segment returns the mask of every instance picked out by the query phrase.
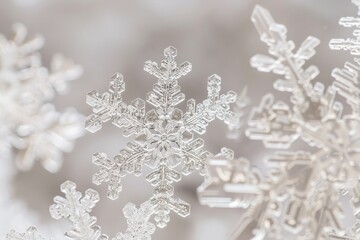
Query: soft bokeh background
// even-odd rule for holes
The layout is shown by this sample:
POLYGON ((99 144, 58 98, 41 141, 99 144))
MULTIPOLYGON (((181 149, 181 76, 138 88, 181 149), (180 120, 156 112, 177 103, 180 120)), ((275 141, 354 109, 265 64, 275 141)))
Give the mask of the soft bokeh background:
MULTIPOLYGON (((0 32, 10 37, 12 24, 18 22, 24 23, 28 28, 30 36, 40 32, 45 36, 46 44, 42 52, 44 61, 47 66, 53 54, 59 51, 84 67, 84 76, 74 83, 66 96, 59 96, 56 100, 56 104, 59 109, 64 109, 70 105, 86 115, 90 113, 90 107, 85 104, 85 94, 94 89, 107 90, 110 76, 117 71, 124 74, 127 90, 123 97, 128 102, 137 97, 145 98, 145 94, 150 90, 155 79, 143 71, 143 62, 147 60, 161 61, 163 49, 170 45, 178 48, 178 62, 188 61, 193 64, 193 71, 179 81, 188 99, 192 97, 199 101, 206 97, 206 78, 215 72, 223 78, 223 90, 227 91, 231 89, 240 92, 244 86, 248 86, 249 94, 253 105, 258 105, 261 96, 272 90, 272 82, 276 79, 276 75, 260 73, 250 67, 249 58, 256 53, 265 53, 266 48, 260 41, 257 33, 250 20, 252 9, 258 3, 269 9, 278 22, 287 25, 289 36, 298 46, 309 34, 318 37, 323 43, 317 48, 318 54, 310 61, 321 69, 321 74, 318 80, 328 85, 331 81, 330 73, 332 68, 340 66, 350 57, 345 53, 330 51, 327 44, 331 38, 350 36, 351 30, 342 28, 336 24, 341 16, 356 15, 357 9, 347 0, 273 0, 269 1, 251 0, 148 0, 138 1, 132 0, 110 1, 86 0, 0 0, 0 32)), ((113 237, 116 232, 125 230, 126 225, 121 210, 126 202, 131 201, 139 204, 151 195, 152 189, 144 179, 129 176, 125 179, 123 191, 119 200, 113 201, 106 198, 106 185, 96 186, 91 183, 92 174, 98 169, 91 162, 91 157, 94 152, 103 151, 112 156, 125 146, 126 139, 121 136, 121 131, 110 124, 106 124, 102 130, 94 134, 88 133, 77 142, 75 150, 71 154, 66 154, 64 166, 59 173, 52 175, 37 165, 31 172, 18 173, 12 183, 13 199, 24 201, 27 207, 37 215, 41 223, 40 230, 49 236, 56 236, 66 229, 66 224, 60 225, 49 216, 48 207, 52 202, 52 198, 59 193, 59 185, 67 179, 75 181, 82 192, 90 187, 100 191, 102 199, 93 212, 105 232, 113 237)), ((167 228, 155 231, 154 239, 170 239, 174 240, 193 239, 205 239, 212 240, 227 239, 239 219, 241 211, 236 209, 212 209, 198 204, 196 190, 202 180, 195 172, 176 185, 177 195, 192 204, 192 214, 184 219, 173 214, 172 219, 167 228)), ((226 128, 218 122, 211 125, 205 137, 207 149, 215 153, 223 146, 229 147, 235 150, 237 156, 243 156, 258 164, 263 160, 264 148, 260 142, 252 142, 243 137, 239 141, 228 140, 225 136, 226 128)), ((8 227, 22 231, 26 230, 13 225, 8 227)), ((0 219, 7 217, 2 215, 0 210, 0 219)), ((0 231, 0 237, 6 234, 0 231)))

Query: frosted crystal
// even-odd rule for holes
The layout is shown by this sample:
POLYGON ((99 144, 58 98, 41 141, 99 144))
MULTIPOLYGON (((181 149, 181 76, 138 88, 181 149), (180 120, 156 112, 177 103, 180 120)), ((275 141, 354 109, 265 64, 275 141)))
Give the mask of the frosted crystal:
POLYGON ((196 104, 194 99, 187 100, 185 112, 177 106, 186 99, 181 90, 177 80, 191 71, 191 65, 188 61, 179 65, 174 61, 177 54, 176 48, 169 47, 164 50, 165 59, 159 64, 152 61, 145 62, 144 70, 158 79, 154 85, 152 91, 147 94, 146 101, 138 98, 127 104, 123 102, 121 94, 125 89, 125 83, 122 75, 118 73, 114 74, 110 83, 109 91, 102 94, 95 90, 87 94, 87 103, 93 108, 93 112, 87 119, 85 128, 91 132, 95 132, 101 129, 103 123, 110 121, 116 126, 124 129, 124 137, 134 136, 134 141, 128 143, 125 149, 120 150, 119 154, 109 159, 106 154, 98 152, 93 155, 93 163, 101 168, 93 177, 94 184, 108 183, 108 198, 117 199, 122 189, 121 179, 128 173, 133 173, 138 176, 142 174, 144 164, 154 170, 146 176, 146 180, 154 187, 154 195, 148 200, 154 209, 155 219, 158 227, 165 227, 170 218, 168 214, 172 211, 184 217, 190 214, 190 205, 184 201, 173 197, 175 191, 171 183, 180 181, 183 175, 187 175, 196 170, 201 174, 205 174, 205 162, 210 153, 204 150, 204 142, 201 138, 197 138, 195 134, 204 134, 209 123, 217 118, 229 125, 233 124, 238 115, 230 110, 230 104, 236 102, 236 92, 230 91, 225 94, 220 94, 221 86, 221 78, 214 74, 208 78, 208 97, 201 103, 196 104), (181 171, 175 168, 181 165, 181 171), (149 105, 149 109, 145 109, 146 105, 149 105))
MULTIPOLYGON (((261 71, 275 73, 281 77, 272 84, 276 91, 290 93, 289 101, 277 101, 274 95, 266 94, 261 101, 260 105, 251 112, 246 134, 250 139, 263 141, 265 148, 278 150, 267 158, 265 165, 270 171, 264 178, 256 168, 250 168, 247 161, 241 160, 238 163, 241 167, 234 164, 231 155, 222 155, 208 160, 209 177, 199 189, 200 202, 215 207, 238 207, 247 209, 231 238, 236 239, 267 240, 293 239, 297 240, 330 239, 358 239, 358 223, 345 231, 340 231, 343 227, 343 216, 344 208, 340 200, 343 192, 351 192, 354 214, 359 217, 359 195, 358 186, 348 184, 348 179, 358 179, 360 163, 358 159, 360 149, 359 88, 358 78, 359 60, 355 58, 355 63, 346 63, 344 68, 333 70, 334 82, 328 87, 314 81, 320 70, 315 66, 305 67, 305 62, 315 55, 315 47, 319 44, 319 40, 313 37, 308 37, 297 50, 294 43, 286 38, 287 28, 275 22, 269 12, 260 6, 256 6, 251 17, 261 39, 269 48, 269 55, 256 55, 251 60, 251 65, 261 71), (303 150, 296 149, 293 143, 301 141, 303 150), (344 107, 340 101, 344 99, 350 107, 344 107), (339 238, 333 237, 338 233, 339 238)), ((329 44, 333 47, 339 42, 333 41, 329 44)), ((356 47, 352 46, 352 54, 356 54, 356 47)))
POLYGON ((56 93, 64 93, 67 89, 68 82, 77 79, 82 73, 81 67, 60 55, 55 55, 52 61, 50 70, 43 66, 39 52, 45 42, 41 36, 37 36, 31 40, 26 40, 27 30, 22 24, 14 25, 15 34, 14 38, 9 40, 0 34, 0 155, 4 157, 14 154, 18 168, 22 170, 29 170, 33 165, 35 161, 40 161, 49 172, 56 172, 62 165, 62 153, 71 151, 75 139, 82 135, 81 120, 82 116, 73 109, 69 109, 62 113, 58 112, 50 102, 55 97, 56 93))

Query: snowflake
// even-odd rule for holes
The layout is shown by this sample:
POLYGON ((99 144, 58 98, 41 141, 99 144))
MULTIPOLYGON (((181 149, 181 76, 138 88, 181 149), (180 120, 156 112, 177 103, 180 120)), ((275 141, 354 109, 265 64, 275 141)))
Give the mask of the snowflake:
POLYGON ((137 176, 141 174, 144 164, 154 170, 146 176, 146 180, 156 189, 149 201, 154 208, 155 219, 158 227, 165 227, 169 219, 169 212, 173 211, 184 217, 190 214, 190 205, 182 200, 173 198, 174 189, 171 183, 181 181, 182 174, 187 175, 196 170, 201 174, 205 174, 205 162, 210 153, 203 149, 204 141, 200 138, 195 138, 193 133, 204 134, 209 123, 217 118, 231 125, 238 115, 230 111, 230 104, 236 101, 236 92, 230 91, 225 94, 220 95, 221 81, 220 77, 216 75, 210 76, 208 80, 208 97, 202 103, 196 104, 194 99, 187 100, 185 113, 176 106, 185 100, 185 96, 180 90, 177 79, 191 71, 191 64, 187 62, 177 65, 175 61, 176 49, 168 46, 164 51, 165 58, 160 65, 151 61, 145 62, 144 70, 158 79, 151 92, 147 94, 147 103, 154 108, 145 111, 145 101, 139 98, 135 99, 130 105, 123 102, 121 94, 126 89, 122 74, 117 73, 113 75, 108 92, 101 94, 95 90, 87 94, 87 103, 93 107, 93 112, 86 121, 86 129, 93 133, 101 128, 103 122, 111 121, 115 126, 125 129, 123 134, 127 137, 134 136, 135 140, 127 144, 126 148, 121 150, 113 159, 109 159, 105 153, 94 153, 93 162, 100 167, 100 171, 93 176, 94 184, 108 183, 108 197, 113 200, 119 197, 119 193, 122 189, 121 180, 127 173, 133 173, 137 176), (175 168, 182 166, 181 172, 175 168))
MULTIPOLYGON (((55 205, 54 203, 49 209, 51 214, 54 219, 59 219, 63 218, 68 219, 72 225, 72 229, 64 234, 69 239, 78 240, 82 240, 86 239, 91 240, 107 240, 110 238, 101 232, 101 228, 97 225, 95 225, 97 220, 96 217, 90 215, 92 210, 100 199, 98 193, 94 190, 90 189, 86 190, 84 196, 76 190, 76 184, 70 181, 66 181, 61 186, 61 190, 65 195, 65 197, 58 196, 54 198, 55 205)), ((152 235, 155 231, 155 225, 148 221, 150 216, 152 215, 153 209, 149 202, 144 202, 138 210, 135 205, 131 203, 129 203, 124 207, 123 212, 127 220, 128 227, 125 233, 119 233, 111 240, 150 240, 152 235)), ((27 233, 22 234, 12 231, 7 235, 7 240, 46 240, 38 234, 36 228, 32 227, 27 230, 27 233)))
MULTIPOLYGON (((271 169, 268 177, 261 177, 255 167, 251 172, 247 165, 243 170, 231 163, 231 159, 222 159, 222 166, 218 161, 209 159, 210 179, 204 182, 210 182, 215 189, 211 189, 214 201, 204 203, 214 206, 222 206, 225 198, 229 206, 235 202, 254 200, 251 204, 232 205, 237 207, 248 208, 234 234, 233 239, 276 240, 287 238, 300 240, 321 239, 328 239, 328 229, 342 229, 342 216, 343 208, 340 201, 340 193, 347 179, 358 178, 360 166, 359 154, 360 150, 359 84, 357 79, 359 72, 359 59, 354 64, 346 63, 344 69, 334 69, 332 75, 335 79, 332 85, 327 88, 319 82, 312 83, 320 71, 314 66, 304 67, 305 63, 315 54, 314 48, 319 44, 319 40, 313 37, 308 37, 295 52, 295 44, 287 39, 285 26, 275 23, 268 10, 256 5, 251 18, 259 33, 262 41, 268 45, 270 55, 256 55, 251 60, 251 65, 260 71, 272 72, 283 77, 273 83, 274 88, 280 92, 290 92, 290 102, 276 101, 272 94, 268 94, 263 97, 259 107, 255 108, 250 115, 249 126, 245 134, 251 139, 262 141, 266 148, 279 150, 267 159, 266 166, 271 169), (351 108, 344 108, 336 97, 344 97, 351 108), (219 177, 224 170, 234 176, 230 178, 219 177), (296 150, 293 146, 301 140, 303 150, 296 150), (247 180, 239 181, 233 179, 238 174, 247 180)), ((206 189, 200 189, 200 199, 207 200, 206 189)), ((336 40, 330 44, 337 47, 340 41, 336 40)), ((356 53, 356 47, 351 47, 352 54, 356 53)), ((349 21, 341 20, 349 25, 349 21)), ((358 6, 360 1, 354 1, 358 6)), ((357 27, 356 20, 352 20, 357 27)))
POLYGON ((49 102, 53 99, 56 93, 62 93, 66 91, 68 82, 78 78, 81 74, 81 68, 60 55, 56 55, 52 61, 50 70, 42 66, 39 50, 43 45, 43 38, 38 36, 31 40, 25 41, 27 33, 25 26, 18 24, 14 25, 15 35, 11 41, 0 35, 0 155, 4 158, 14 153, 18 168, 22 170, 29 170, 38 159, 48 171, 55 172, 61 167, 62 159, 62 152, 68 152, 72 149, 74 140, 82 135, 81 115, 70 108, 63 113, 57 112, 49 102))

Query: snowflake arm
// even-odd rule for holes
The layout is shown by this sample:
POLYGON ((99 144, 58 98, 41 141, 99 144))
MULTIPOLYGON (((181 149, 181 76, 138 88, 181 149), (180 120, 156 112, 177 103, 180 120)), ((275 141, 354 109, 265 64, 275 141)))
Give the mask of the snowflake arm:
POLYGON ((280 91, 292 92, 292 101, 296 106, 300 112, 305 112, 310 106, 308 105, 312 102, 310 98, 315 98, 317 95, 315 90, 321 86, 314 87, 310 82, 318 75, 319 71, 316 66, 311 66, 306 69, 303 68, 305 61, 311 58, 315 53, 314 49, 320 42, 319 40, 313 37, 308 37, 301 45, 297 52, 293 52, 295 46, 293 42, 286 39, 287 30, 285 26, 276 23, 268 11, 260 6, 256 6, 252 14, 251 20, 255 25, 262 41, 266 43, 269 47, 269 53, 273 56, 257 55, 251 59, 251 65, 260 71, 271 72, 284 76, 284 79, 277 80, 274 84, 274 88, 280 91))
POLYGON ((237 117, 237 114, 231 111, 230 110, 230 104, 236 101, 237 94, 233 91, 229 91, 228 93, 220 95, 221 83, 221 79, 218 75, 214 74, 208 78, 208 98, 196 106, 195 100, 191 99, 187 101, 187 110, 184 117, 185 126, 186 126, 188 130, 192 130, 199 134, 204 134, 206 130, 207 125, 216 118, 217 118, 225 122, 226 124, 231 125, 233 119, 237 117))
POLYGON ((17 146, 18 150, 16 156, 16 162, 18 168, 25 171, 31 169, 31 168, 36 160, 40 160, 42 163, 45 169, 51 172, 55 172, 59 170, 62 164, 62 156, 63 152, 70 152, 73 148, 74 144, 74 140, 83 135, 82 126, 82 122, 83 116, 72 109, 68 109, 63 113, 57 113, 53 106, 49 104, 43 106, 40 113, 33 116, 34 118, 31 124, 23 124, 18 127, 18 135, 22 139, 17 146))
POLYGON ((95 217, 89 215, 95 205, 99 200, 99 196, 97 192, 91 189, 87 189, 83 198, 81 193, 76 191, 76 186, 74 182, 67 181, 61 185, 61 191, 65 194, 65 198, 58 196, 54 198, 54 203, 50 208, 50 212, 53 218, 57 219, 64 218, 68 219, 72 224, 72 229, 66 233, 66 236, 71 239, 79 239, 77 240, 86 239, 90 239, 95 240, 99 239, 101 235, 101 231, 99 227, 95 225, 96 221, 95 217))
MULTIPOLYGON (((291 92, 290 105, 283 102, 274 102, 273 96, 269 94, 264 97, 260 107, 252 112, 249 122, 250 128, 246 133, 252 139, 262 139, 265 145, 278 148, 287 148, 291 146, 293 142, 301 136, 301 131, 310 131, 315 132, 321 120, 325 120, 341 113, 342 107, 340 103, 334 101, 335 96, 333 88, 328 88, 325 92, 325 87, 319 82, 312 84, 312 80, 317 76, 319 71, 315 66, 311 66, 306 69, 303 68, 305 61, 311 58, 315 53, 314 48, 319 44, 319 40, 312 37, 306 39, 295 53, 293 51, 295 47, 293 42, 286 39, 286 28, 282 25, 275 23, 269 12, 260 6, 256 6, 252 15, 252 19, 260 35, 262 41, 266 43, 269 47, 269 53, 273 56, 256 55, 251 60, 251 65, 260 71, 271 72, 284 76, 284 79, 277 80, 274 84, 274 88, 279 91, 291 92)), ((316 139, 313 141, 322 141, 322 139, 316 139)), ((315 138, 317 134, 313 134, 315 138)))
POLYGON ((101 129, 102 123, 107 121, 112 120, 113 124, 120 126, 122 125, 116 121, 120 118, 122 113, 127 107, 122 101, 121 93, 125 90, 125 84, 123 80, 123 76, 117 73, 112 76, 112 81, 110 82, 109 91, 101 95, 97 90, 94 90, 87 95, 86 101, 93 109, 94 113, 89 116, 86 121, 86 129, 91 132, 95 132, 101 129))
POLYGON ((113 240, 135 240, 139 239, 146 240, 150 240, 152 235, 155 231, 155 224, 148 222, 150 217, 153 213, 153 206, 148 202, 142 203, 139 209, 136 208, 135 204, 129 203, 124 207, 123 211, 125 218, 126 216, 128 226, 125 233, 118 233, 113 240))
MULTIPOLYGON (((161 81, 159 82, 166 82, 177 79, 188 74, 191 71, 192 67, 191 63, 187 62, 182 63, 178 68, 177 65, 175 61, 175 58, 177 54, 177 49, 173 47, 170 46, 164 50, 164 53, 165 59, 161 62, 160 67, 157 63, 150 60, 145 62, 144 69, 144 70, 152 75, 153 75, 161 81)), ((162 91, 161 89, 159 93, 163 92, 162 91)))

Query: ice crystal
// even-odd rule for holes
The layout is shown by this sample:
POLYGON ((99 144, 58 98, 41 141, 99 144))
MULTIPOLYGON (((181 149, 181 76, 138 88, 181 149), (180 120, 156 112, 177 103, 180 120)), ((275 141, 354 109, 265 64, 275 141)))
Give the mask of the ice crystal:
POLYGON ((127 144, 126 148, 110 160, 105 153, 94 153, 93 162, 100 167, 100 171, 93 176, 94 184, 108 183, 108 198, 117 199, 122 188, 121 179, 128 173, 133 173, 137 176, 142 174, 144 164, 154 170, 146 176, 146 180, 156 189, 149 201, 154 208, 155 220, 158 227, 165 227, 169 220, 169 213, 172 211, 184 217, 190 214, 190 205, 183 200, 173 197, 175 191, 171 183, 180 181, 183 174, 187 175, 196 170, 201 174, 205 174, 205 162, 210 153, 203 149, 204 141, 200 138, 195 138, 194 133, 204 134, 209 123, 217 118, 228 124, 232 124, 237 115, 230 110, 230 104, 236 101, 236 93, 232 91, 220 95, 221 83, 221 78, 215 74, 209 77, 207 86, 208 96, 202 103, 196 104, 195 100, 191 99, 186 102, 186 111, 182 111, 177 106, 185 100, 185 96, 180 90, 177 79, 191 72, 191 65, 188 61, 179 65, 175 61, 176 49, 170 46, 164 50, 165 59, 160 64, 150 61, 145 62, 144 70, 158 79, 151 92, 147 94, 147 101, 138 98, 128 104, 122 101, 122 93, 126 89, 122 74, 117 73, 113 75, 108 92, 101 94, 95 90, 87 94, 87 103, 93 107, 93 112, 86 121, 86 129, 92 132, 98 131, 104 122, 111 121, 115 126, 125 129, 123 134, 127 137, 134 136, 135 140, 127 144), (152 107, 150 110, 145 110, 146 101, 152 107), (181 171, 175 168, 181 165, 181 171))
MULTIPOLYGON (((276 23, 266 9, 256 5, 251 18, 261 38, 269 47, 269 55, 256 55, 251 60, 251 65, 262 72, 272 72, 281 76, 273 85, 278 92, 290 92, 290 102, 276 101, 272 93, 264 96, 259 107, 255 108, 250 115, 249 126, 245 134, 251 139, 262 141, 266 148, 278 150, 266 161, 266 166, 270 168, 269 176, 265 177, 255 174, 259 172, 256 168, 251 172, 246 165, 242 170, 232 163, 231 158, 222 157, 221 161, 210 159, 209 164, 210 179, 205 184, 209 183, 209 193, 215 195, 208 205, 223 206, 225 200, 226 206, 248 208, 232 237, 234 239, 278 240, 286 238, 299 240, 328 239, 328 229, 338 230, 342 228, 343 207, 340 202, 341 190, 346 179, 357 178, 360 172, 359 151, 360 122, 359 113, 359 86, 358 81, 359 59, 354 64, 346 63, 344 69, 335 69, 332 74, 335 79, 332 85, 326 88, 322 83, 313 81, 320 72, 316 66, 304 67, 305 63, 315 54, 314 48, 319 44, 319 40, 309 36, 296 51, 293 42, 287 39, 285 26, 276 23), (344 108, 337 98, 344 97, 350 108, 344 108), (302 141, 303 150, 296 150, 294 143, 302 141), (220 177, 225 170, 230 177, 220 177), (242 177, 243 181, 236 180, 237 173, 242 177), (211 185, 215 188, 211 191, 211 185)), ((206 189, 200 189, 200 197, 203 201, 208 200, 206 189)), ((331 46, 338 46, 340 40, 332 41, 331 46)), ((351 53, 357 53, 354 46, 351 53)), ((344 43, 341 48, 348 49, 344 43)), ((350 40, 345 42, 354 43, 350 40)))
POLYGON ((50 70, 42 65, 39 51, 44 42, 42 36, 36 36, 33 40, 26 41, 27 30, 22 24, 14 24, 15 36, 10 41, 0 34, 0 154, 2 158, 13 153, 18 168, 22 170, 29 170, 36 160, 40 161, 47 170, 53 172, 60 168, 62 161, 62 152, 68 152, 72 149, 74 140, 82 134, 81 117, 76 111, 69 109, 62 113, 57 112, 53 105, 49 103, 54 97, 56 93, 64 93, 67 88, 68 82, 74 80, 80 76, 81 72, 80 66, 74 64, 60 55, 53 57, 50 70))
MULTIPOLYGON (((71 230, 65 233, 65 235, 68 239, 79 240, 107 240, 110 238, 101 232, 101 228, 96 224, 97 218, 90 215, 92 210, 100 199, 97 191, 90 189, 86 190, 84 197, 80 192, 76 191, 76 184, 70 181, 66 181, 61 186, 61 190, 65 195, 65 197, 57 196, 53 199, 55 203, 49 209, 51 214, 54 219, 59 219, 63 218, 68 219, 72 226, 71 230)), ((152 235, 155 231, 155 225, 148 221, 153 212, 153 206, 148 202, 144 202, 138 210, 135 205, 131 203, 129 203, 124 207, 123 212, 127 220, 128 227, 125 233, 118 232, 112 240, 150 240, 152 235)), ((12 231, 7 235, 7 240, 46 240, 38 234, 36 228, 32 227, 27 230, 26 234, 22 234, 12 231)))

